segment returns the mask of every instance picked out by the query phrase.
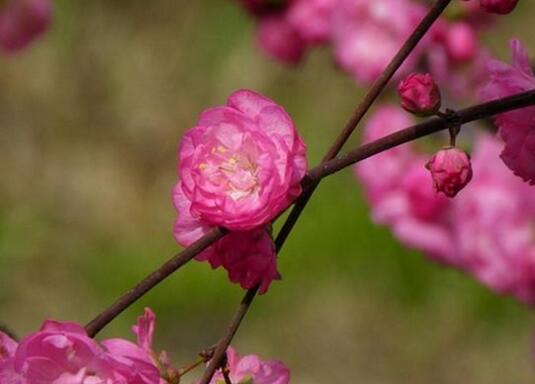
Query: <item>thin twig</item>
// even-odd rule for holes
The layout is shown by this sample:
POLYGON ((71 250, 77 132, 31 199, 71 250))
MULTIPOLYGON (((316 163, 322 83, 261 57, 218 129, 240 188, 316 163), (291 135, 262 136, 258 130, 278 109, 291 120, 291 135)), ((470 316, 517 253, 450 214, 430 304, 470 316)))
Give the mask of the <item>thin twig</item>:
MULTIPOLYGON (((352 116, 334 142, 323 159, 323 164, 335 158, 368 111, 388 84, 394 75, 451 2, 451 0, 438 0, 425 17, 406 41, 387 67, 375 82, 363 100, 357 107, 352 116)), ((235 326, 229 327, 227 334, 220 342, 217 348, 213 359, 209 364, 199 384, 208 384, 214 374, 217 367, 256 295, 259 287, 255 287, 249 290, 244 297, 234 318, 235 326)), ((278 253, 295 225, 318 185, 319 180, 300 196, 277 236, 275 244, 278 253)))
POLYGON ((206 362, 204 358, 199 358, 198 360, 192 363, 185 367, 180 369, 178 372, 180 377, 184 376, 185 375, 196 368, 200 365, 206 362))

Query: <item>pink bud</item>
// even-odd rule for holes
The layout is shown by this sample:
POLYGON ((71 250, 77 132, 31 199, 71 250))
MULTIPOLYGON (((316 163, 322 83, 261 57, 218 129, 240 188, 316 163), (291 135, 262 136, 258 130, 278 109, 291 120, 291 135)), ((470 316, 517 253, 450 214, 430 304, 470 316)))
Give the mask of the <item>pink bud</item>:
POLYGON ((398 91, 401 98, 401 104, 404 109, 411 113, 421 116, 428 116, 432 115, 438 111, 441 105, 441 97, 440 90, 430 74, 413 73, 399 84, 398 91))
POLYGON ((443 192, 446 196, 453 197, 470 182, 473 174, 469 155, 465 152, 455 147, 449 147, 441 150, 436 154, 432 158, 425 166, 431 172, 436 192, 443 192))
POLYGON ((513 11, 518 4, 518 0, 481 0, 481 7, 487 11, 492 13, 503 14, 507 14, 513 11))

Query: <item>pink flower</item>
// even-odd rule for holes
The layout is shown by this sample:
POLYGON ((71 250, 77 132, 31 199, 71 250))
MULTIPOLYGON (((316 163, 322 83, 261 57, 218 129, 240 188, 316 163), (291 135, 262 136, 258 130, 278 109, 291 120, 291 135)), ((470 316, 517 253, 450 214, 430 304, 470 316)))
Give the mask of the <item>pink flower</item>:
POLYGON ((101 343, 106 352, 106 360, 110 362, 116 376, 117 376, 126 383, 152 384, 156 384, 160 383, 160 372, 154 361, 146 350, 142 349, 137 345, 129 341, 121 339, 108 339, 101 343))
POLYGON ((429 116, 435 114, 441 108, 441 97, 440 90, 430 74, 413 73, 399 84, 398 90, 401 100, 402 107, 409 112, 421 116, 429 116))
POLYGON ((209 261, 213 268, 224 267, 228 272, 230 280, 248 289, 260 284, 260 292, 264 293, 274 279, 280 279, 276 266, 275 250, 270 235, 261 227, 270 222, 279 212, 287 207, 301 192, 300 182, 306 171, 305 147, 290 118, 283 109, 270 100, 250 91, 237 91, 229 98, 227 106, 212 108, 203 113, 197 127, 187 132, 179 149, 179 171, 181 179, 173 189, 173 201, 178 214, 174 230, 176 240, 183 246, 189 246, 215 226, 223 226, 236 231, 228 235, 196 257, 200 261, 209 261))
POLYGON ((39 331, 25 338, 18 346, 14 359, 14 368, 25 380, 26 384, 57 383, 89 384, 94 382, 110 384, 114 383, 116 377, 112 364, 105 358, 104 353, 97 343, 87 336, 84 329, 75 323, 61 323, 50 321, 46 321, 39 331))
POLYGON ((455 199, 453 213, 455 217, 453 229, 454 230, 460 263, 467 272, 496 292, 511 295, 524 302, 535 305, 535 234, 532 229, 535 224, 535 195, 531 187, 514 176, 499 159, 500 144, 498 140, 488 135, 477 137, 473 158, 474 178, 466 190, 455 199))
MULTIPOLYGON (((504 162, 515 174, 531 184, 535 184, 535 106, 499 115, 496 119, 499 132, 505 143, 505 147, 501 155, 504 162)), ((535 89, 535 77, 531 68, 529 59, 527 54, 518 40, 512 40, 511 45, 513 53, 513 64, 509 65, 498 61, 489 61, 488 66, 490 78, 482 91, 483 99, 490 100, 508 96, 530 90, 535 89)))
MULTIPOLYGON (((259 293, 263 294, 267 291, 272 281, 281 279, 277 269, 275 251, 271 237, 264 228, 253 230, 232 232, 195 257, 199 261, 208 261, 214 269, 222 266, 227 270, 229 278, 232 282, 239 283, 245 290, 260 285, 259 293)), ((178 212, 178 217, 176 221, 174 231, 177 242, 184 246, 189 246, 205 234, 210 228, 203 225, 201 221, 191 217, 189 200, 184 196, 180 183, 173 188, 173 199, 178 212)))
POLYGON ((288 19, 295 29, 304 40, 310 43, 322 43, 326 42, 330 39, 332 26, 332 14, 339 0, 296 0, 288 10, 288 19))
POLYGON ((259 285, 259 294, 266 293, 270 285, 273 280, 280 280, 281 277, 277 269, 276 256, 274 245, 270 234, 264 229, 246 232, 232 232, 213 246, 212 253, 217 254, 222 266, 228 271, 229 280, 235 283, 239 283, 243 289, 250 289, 259 285))
MULTIPOLYGON (((244 384, 249 382, 257 384, 288 384, 290 380, 290 371, 282 362, 274 360, 263 361, 256 355, 239 356, 233 348, 229 347, 227 351, 227 357, 230 381, 236 384, 244 384)), ((219 371, 211 381, 211 384, 217 384, 223 382, 223 376, 219 371)))
MULTIPOLYGON (((371 83, 380 75, 408 37, 422 17, 425 8, 408 0, 340 0, 333 14, 333 42, 337 61, 341 67, 353 75, 357 82, 371 83)), ((409 58, 404 66, 405 70, 414 66, 419 57, 420 52, 415 52, 409 58)))
POLYGON ((426 167, 431 173, 436 192, 442 192, 449 197, 455 197, 459 191, 463 189, 470 181, 472 177, 472 171, 470 157, 463 151, 454 147, 450 147, 441 150, 434 155, 431 160, 427 163, 426 167))
POLYGON ((285 14, 281 14, 262 18, 259 23, 258 30, 258 43, 265 53, 271 57, 289 65, 296 65, 303 59, 307 46, 305 41, 292 24, 289 23, 285 14))
POLYGON ((481 7, 488 11, 488 12, 500 14, 507 14, 513 11, 518 4, 518 0, 480 0, 481 7))
POLYGON ((18 344, 0 331, 0 383, 5 384, 42 384, 46 383, 69 384, 164 384, 158 368, 159 362, 154 359, 151 347, 155 321, 154 314, 147 309, 144 316, 139 320, 136 329, 139 345, 120 339, 108 339, 99 344, 88 336, 83 328, 76 323, 64 322, 46 321, 39 331, 28 336, 18 344))
POLYGON ((292 121, 284 109, 265 97, 251 91, 242 90, 234 93, 229 97, 227 105, 206 110, 201 116, 197 126, 186 132, 179 148, 179 163, 180 184, 185 197, 191 202, 190 211, 192 216, 207 226, 223 226, 232 230, 250 230, 266 224, 291 203, 302 192, 300 183, 306 172, 306 148, 298 134, 292 121))
POLYGON ((22 49, 35 39, 45 32, 48 28, 52 12, 52 3, 48 0, 3 0, 0 4, 0 49, 6 52, 11 53, 22 49))

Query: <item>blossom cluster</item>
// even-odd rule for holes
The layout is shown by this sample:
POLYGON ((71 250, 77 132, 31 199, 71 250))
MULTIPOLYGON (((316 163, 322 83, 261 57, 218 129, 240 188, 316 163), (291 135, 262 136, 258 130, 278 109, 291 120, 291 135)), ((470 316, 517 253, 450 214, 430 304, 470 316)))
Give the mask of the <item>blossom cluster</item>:
POLYGON ((0 383, 5 384, 41 384, 45 383, 70 384, 152 384, 165 383, 160 376, 160 363, 155 357, 152 346, 155 323, 155 315, 147 308, 144 315, 139 318, 137 324, 133 329, 137 337, 137 343, 121 339, 109 339, 98 343, 89 337, 83 327, 75 323, 67 322, 45 321, 38 332, 31 334, 18 343, 3 332, 0 332, 0 383))
POLYGON ((174 233, 179 244, 189 246, 213 228, 223 227, 233 232, 199 255, 197 259, 201 261, 208 260, 213 268, 221 266, 227 270, 230 280, 247 289, 260 285, 260 293, 266 292, 271 282, 281 277, 277 271, 275 249, 267 225, 301 193, 301 181, 307 170, 306 148, 296 129, 292 120, 285 110, 272 101, 252 91, 240 90, 230 96, 225 106, 215 107, 203 112, 196 126, 185 133, 178 150, 179 162, 179 181, 173 189, 173 201, 178 213, 174 233))
POLYGON ((9 53, 14 53, 24 48, 47 30, 50 22, 52 11, 52 5, 51 0, 4 0, 0 2, 0 50, 9 53))
MULTIPOLYGON (((535 304, 535 234, 532 229, 535 224, 535 194, 530 186, 514 175, 500 160, 499 155, 502 145, 498 139, 490 135, 481 133, 475 139, 472 161, 473 179, 453 200, 434 192, 433 182, 425 168, 429 156, 419 152, 411 145, 407 144, 366 160, 355 167, 356 174, 363 185, 372 209, 372 216, 375 222, 389 226, 396 237, 407 246, 424 251, 434 261, 461 269, 498 293, 512 295, 526 303, 535 304)), ((411 118, 398 107, 386 106, 380 108, 365 127, 365 140, 369 141, 391 133, 395 129, 412 125, 411 118)))
MULTIPOLYGON (((277 1, 255 0, 240 0, 241 4, 258 19, 258 39, 260 47, 270 56, 286 64, 298 64, 312 47, 328 44, 332 49, 336 63, 359 83, 371 83, 380 75, 418 23, 422 20, 429 8, 429 4, 414 0, 283 0, 277 1)), ((496 13, 500 10, 505 10, 502 0, 488 1, 469 0, 456 3, 457 11, 454 18, 441 17, 405 63, 399 74, 406 73, 422 62, 428 63, 429 70, 438 80, 448 84, 454 92, 466 92, 466 88, 479 80, 478 71, 489 54, 480 45, 478 39, 479 31, 492 23, 493 18, 481 9, 496 13)), ((508 6, 509 11, 514 7, 508 6)))
MULTIPOLYGON (((153 341, 156 324, 156 317, 150 309, 146 308, 143 315, 139 317, 137 323, 132 329, 137 337, 137 343, 118 338, 105 340, 99 343, 89 337, 82 326, 72 322, 60 322, 48 320, 43 323, 40 330, 27 336, 19 343, 4 332, 0 331, 0 383, 5 384, 157 384, 178 383, 182 372, 173 368, 165 351, 158 356, 153 349, 153 341)), ((232 383, 288 384, 290 375, 288 368, 281 361, 271 360, 264 361, 256 355, 239 356, 233 347, 229 347, 227 354, 227 364, 225 368, 229 373, 232 383)), ((224 381, 222 373, 218 372, 210 383, 218 384, 224 381)))

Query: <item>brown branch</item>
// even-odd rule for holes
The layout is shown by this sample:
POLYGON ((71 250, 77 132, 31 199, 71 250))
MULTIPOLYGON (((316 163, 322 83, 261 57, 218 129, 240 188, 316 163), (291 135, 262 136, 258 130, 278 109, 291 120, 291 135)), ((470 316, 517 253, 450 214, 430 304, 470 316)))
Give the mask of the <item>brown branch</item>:
MULTIPOLYGON (((322 165, 335 158, 368 111, 388 84, 394 75, 451 2, 451 0, 438 0, 421 22, 405 42, 386 68, 373 85, 362 101, 357 107, 352 116, 334 142, 323 159, 322 165)), ((232 322, 235 326, 230 327, 225 337, 221 340, 216 349, 214 357, 203 374, 200 384, 208 384, 224 356, 225 352, 257 293, 259 287, 255 287, 247 292, 240 305, 239 309, 232 322)), ((317 179, 298 199, 278 234, 275 243, 277 252, 279 252, 298 220, 301 214, 308 203, 319 183, 317 179)))
MULTIPOLYGON (((388 84, 397 71, 449 4, 452 0, 438 0, 426 16, 416 28, 380 76, 374 83, 362 101, 357 107, 352 116, 323 159, 322 164, 336 157, 351 135, 360 123, 366 114, 388 84)), ((298 220, 302 212, 308 203, 317 186, 317 184, 308 191, 300 196, 285 222, 278 235, 277 240, 277 248, 281 248, 298 220)))
MULTIPOLYGON (((337 172, 354 163, 394 147, 416 139, 448 128, 459 121, 451 122, 443 118, 434 118, 422 123, 361 146, 345 155, 310 169, 302 183, 304 194, 324 177, 337 172)), ((95 336, 100 330, 152 288, 216 241, 225 236, 226 230, 217 228, 210 232, 191 246, 175 256, 121 297, 109 307, 86 325, 86 330, 91 337, 95 336)), ((456 113, 463 124, 513 110, 535 105, 535 90, 467 108, 456 113)), ((238 311, 231 324, 239 323, 247 311, 248 304, 256 294, 256 289, 247 292, 238 311)), ((231 325, 228 329, 228 333, 235 333, 236 329, 231 325)))
POLYGON ((466 108, 455 112, 450 116, 446 118, 436 117, 419 124, 401 130, 361 146, 340 157, 311 169, 307 176, 312 180, 320 180, 349 166, 380 153, 398 146, 418 139, 440 131, 445 130, 460 123, 465 124, 478 120, 488 118, 503 113, 535 105, 535 90, 531 90, 526 92, 466 108))
POLYGON ((206 235, 189 247, 173 257, 155 271, 149 275, 133 288, 127 292, 85 326, 88 336, 93 337, 116 317, 146 293, 170 275, 226 234, 226 230, 219 228, 215 228, 206 235))
MULTIPOLYGON (((314 188, 322 179, 360 161, 395 147, 434 133, 447 129, 460 123, 465 124, 477 120, 490 117, 513 110, 535 105, 535 90, 509 97, 470 107, 456 112, 448 118, 436 117, 424 122, 399 131, 369 143, 363 145, 340 157, 321 164, 310 170, 307 175, 308 183, 304 193, 310 188, 314 188)), ((212 359, 199 384, 208 384, 213 374, 209 368, 213 365, 217 370, 218 360, 218 352, 223 351, 223 355, 230 344, 258 291, 258 286, 247 291, 240 304, 238 309, 230 323, 224 336, 219 342, 212 359)), ((276 242, 278 251, 283 243, 276 242)))

